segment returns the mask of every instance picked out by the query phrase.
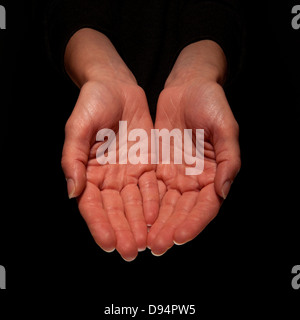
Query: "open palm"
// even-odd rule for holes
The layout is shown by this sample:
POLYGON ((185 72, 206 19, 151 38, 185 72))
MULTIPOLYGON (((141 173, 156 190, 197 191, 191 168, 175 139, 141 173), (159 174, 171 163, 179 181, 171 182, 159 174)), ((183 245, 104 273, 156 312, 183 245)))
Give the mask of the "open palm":
MULTIPOLYGON (((158 217, 151 229, 148 236, 148 245, 155 255, 161 255, 175 243, 182 244, 191 240, 198 235, 217 214, 222 203, 222 199, 227 196, 230 186, 240 167, 240 162, 238 138, 238 126, 231 111, 221 86, 214 82, 202 82, 198 80, 180 86, 170 87, 163 90, 158 102, 155 128, 159 129, 166 128, 170 131, 175 128, 181 129, 182 134, 184 129, 204 129, 204 171, 198 175, 186 175, 187 164, 174 164, 171 156, 171 164, 157 164, 157 180, 165 185, 165 192, 161 195, 162 199, 158 217)), ((193 136, 193 142, 195 148, 195 140, 193 136)))
MULTIPOLYGON (((103 142, 97 142, 96 137, 98 130, 106 128, 111 129, 115 132, 116 140, 117 162, 119 155, 119 121, 127 121, 127 128, 128 132, 133 129, 142 128, 150 135, 150 130, 154 127, 149 113, 146 98, 142 89, 136 85, 122 84, 122 89, 117 90, 118 86, 94 82, 89 82, 82 87, 76 106, 66 125, 66 135, 62 160, 62 165, 67 179, 71 181, 71 187, 76 183, 76 192, 75 196, 79 195, 78 202, 79 209, 88 226, 91 233, 98 245, 106 251, 117 250, 125 260, 130 261, 135 258, 139 250, 145 250, 147 242, 147 226, 155 221, 159 207, 159 196, 155 171, 155 165, 147 164, 109 164, 100 165, 97 160, 96 153, 99 147, 103 142)), ((132 146, 128 143, 128 149, 132 146)))

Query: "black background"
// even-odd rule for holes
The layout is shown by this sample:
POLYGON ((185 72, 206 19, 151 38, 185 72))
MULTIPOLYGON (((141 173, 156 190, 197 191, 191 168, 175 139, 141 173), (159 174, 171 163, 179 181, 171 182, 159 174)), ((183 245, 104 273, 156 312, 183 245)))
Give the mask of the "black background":
POLYGON ((76 101, 78 91, 71 82, 56 71, 46 55, 43 39, 42 20, 43 2, 17 1, 0 1, 7 10, 7 30, 0 30, 1 86, 1 168, 0 263, 7 269, 7 290, 1 290, 0 307, 8 307, 11 313, 20 312, 36 313, 41 304, 47 313, 57 313, 59 304, 68 313, 74 311, 96 312, 98 318, 103 318, 104 306, 117 305, 145 307, 149 304, 195 304, 197 317, 206 309, 212 314, 220 311, 224 314, 237 315, 279 312, 292 312, 299 304, 300 290, 291 289, 292 267, 300 263, 299 246, 299 148, 298 137, 300 98, 300 30, 293 30, 291 24, 291 9, 298 1, 269 1, 263 5, 248 1, 244 5, 246 27, 246 46, 243 69, 235 80, 226 90, 228 99, 240 126, 240 141, 242 156, 242 168, 216 219, 193 241, 183 246, 175 246, 162 257, 153 257, 148 249, 141 253, 134 262, 128 263, 122 260, 117 252, 106 254, 97 247, 79 213, 75 200, 68 200, 64 176, 60 166, 60 159, 64 138, 64 125, 76 101))

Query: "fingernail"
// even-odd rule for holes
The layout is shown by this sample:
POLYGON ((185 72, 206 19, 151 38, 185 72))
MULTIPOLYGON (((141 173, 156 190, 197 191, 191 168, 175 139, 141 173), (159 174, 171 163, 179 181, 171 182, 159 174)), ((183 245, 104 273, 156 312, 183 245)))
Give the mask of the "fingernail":
POLYGON ((184 245, 185 243, 186 242, 182 243, 179 243, 173 240, 174 244, 178 246, 184 245))
POLYGON ((111 249, 105 250, 102 248, 103 251, 107 253, 111 253, 115 251, 115 248, 111 249))
POLYGON ((224 200, 226 199, 229 193, 231 186, 232 182, 228 180, 228 181, 225 182, 222 188, 222 195, 224 200))
POLYGON ((130 262, 134 261, 136 257, 126 259, 123 257, 122 257, 124 261, 129 262, 130 262))
POLYGON ((165 254, 165 252, 164 252, 160 254, 156 254, 152 251, 151 250, 152 255, 156 257, 159 257, 165 254))
POLYGON ((69 199, 70 199, 74 198, 75 188, 75 184, 73 180, 71 179, 67 179, 67 185, 68 195, 69 199))

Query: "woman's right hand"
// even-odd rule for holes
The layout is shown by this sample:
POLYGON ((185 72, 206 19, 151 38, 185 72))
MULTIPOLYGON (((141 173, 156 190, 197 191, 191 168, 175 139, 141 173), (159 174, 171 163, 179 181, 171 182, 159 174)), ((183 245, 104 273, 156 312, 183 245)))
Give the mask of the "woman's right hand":
POLYGON ((158 186, 155 171, 156 167, 150 163, 150 152, 148 156, 148 164, 109 164, 101 165, 97 162, 96 153, 101 143, 96 141, 97 132, 102 129, 111 129, 115 132, 117 157, 119 148, 119 121, 127 121, 127 130, 143 128, 147 133, 150 140, 150 132, 153 126, 144 92, 137 84, 134 77, 122 60, 106 36, 96 31, 89 29, 81 29, 70 40, 66 50, 65 59, 66 69, 71 78, 80 88, 80 92, 77 102, 65 128, 65 140, 62 157, 62 166, 67 182, 69 198, 78 197, 78 203, 79 209, 88 226, 91 233, 98 245, 105 251, 113 251, 115 248, 126 261, 131 261, 136 257, 138 252, 146 248, 147 240, 147 225, 153 224, 157 216, 159 208, 159 197, 158 186))

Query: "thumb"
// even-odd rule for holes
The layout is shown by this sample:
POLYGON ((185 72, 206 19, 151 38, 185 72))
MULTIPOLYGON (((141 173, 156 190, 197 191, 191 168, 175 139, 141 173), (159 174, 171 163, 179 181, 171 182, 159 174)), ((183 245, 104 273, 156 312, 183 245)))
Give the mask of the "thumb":
POLYGON ((90 142, 86 133, 82 125, 77 124, 72 120, 71 116, 65 127, 65 139, 63 148, 62 155, 61 163, 64 174, 67 181, 67 185, 68 195, 70 199, 76 197, 80 195, 84 189, 86 184, 86 167, 90 150, 90 142))
POLYGON ((216 158, 217 165, 217 169, 215 179, 215 187, 216 193, 225 200, 229 192, 231 185, 239 171, 241 166, 240 151, 238 138, 239 134, 239 130, 237 122, 234 120, 230 122, 228 126, 217 129, 214 135, 214 142, 216 158))

